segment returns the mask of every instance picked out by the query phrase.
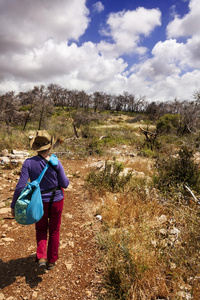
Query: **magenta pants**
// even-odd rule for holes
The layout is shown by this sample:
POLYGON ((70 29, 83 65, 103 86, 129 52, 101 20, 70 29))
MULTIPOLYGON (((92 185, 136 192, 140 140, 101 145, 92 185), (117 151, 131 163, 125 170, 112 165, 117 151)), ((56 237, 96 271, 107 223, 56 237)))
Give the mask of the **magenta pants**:
POLYGON ((36 223, 36 232, 37 248, 36 261, 42 258, 43 258, 47 259, 49 263, 54 263, 58 258, 59 239, 61 220, 64 198, 62 200, 57 202, 53 202, 51 209, 51 215, 50 219, 48 218, 49 212, 49 203, 47 202, 43 202, 44 212, 44 214, 41 220, 36 223), (48 231, 49 231, 48 248, 47 245, 47 240, 48 231))

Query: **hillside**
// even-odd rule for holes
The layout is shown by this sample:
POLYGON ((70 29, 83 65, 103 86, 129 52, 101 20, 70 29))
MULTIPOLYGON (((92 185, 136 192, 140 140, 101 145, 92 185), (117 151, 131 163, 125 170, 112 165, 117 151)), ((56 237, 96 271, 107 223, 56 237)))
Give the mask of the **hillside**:
MULTIPOLYGON (((171 182, 173 188, 161 192, 159 184, 165 187, 164 175, 158 172, 163 166, 160 161, 159 169, 156 168, 158 152, 163 159, 173 158, 171 168, 175 165, 181 145, 173 139, 173 144, 159 138, 159 149, 147 147, 142 129, 147 130, 146 121, 133 122, 132 116, 118 115, 108 117, 100 122, 94 123, 89 127, 78 127, 78 134, 88 133, 86 138, 65 137, 62 116, 58 119, 62 143, 58 142, 54 151, 59 157, 70 180, 70 186, 65 192, 65 204, 62 218, 59 259, 56 266, 52 271, 48 271, 43 275, 38 276, 36 272, 37 265, 34 261, 36 247, 34 225, 22 226, 16 223, 9 213, 9 206, 16 183, 18 179, 21 165, 15 166, 2 165, 0 172, 0 220, 1 224, 0 233, 1 266, 0 271, 0 299, 123 299, 200 299, 199 276, 200 269, 199 250, 199 205, 191 194, 184 191, 180 183, 175 185, 171 182), (157 181, 153 181, 156 175, 157 181)), ((194 164, 189 152, 183 150, 184 157, 178 161, 178 165, 187 158, 187 165, 191 165, 193 169, 189 170, 198 175, 199 152, 195 151, 194 164)), ((148 132, 155 132, 155 124, 148 127, 148 132)), ((198 199, 198 190, 192 190, 198 199)), ((68 134, 73 132, 67 124, 68 134)))

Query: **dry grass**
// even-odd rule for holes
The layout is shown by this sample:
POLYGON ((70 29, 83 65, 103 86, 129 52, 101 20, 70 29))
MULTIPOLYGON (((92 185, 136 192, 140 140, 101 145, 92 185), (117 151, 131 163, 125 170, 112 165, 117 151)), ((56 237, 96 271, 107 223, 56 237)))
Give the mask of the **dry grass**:
POLYGON ((169 294, 169 289, 166 283, 164 271, 159 266, 159 260, 156 254, 156 250, 152 245, 156 234, 155 225, 157 222, 157 218, 164 213, 163 207, 153 200, 144 202, 143 199, 127 191, 126 193, 118 195, 107 195, 104 204, 101 208, 101 212, 103 220, 106 239, 109 246, 106 253, 107 260, 106 261, 108 273, 106 275, 107 285, 114 283, 109 281, 109 270, 115 269, 115 277, 120 278, 118 285, 124 285, 124 277, 128 283, 129 281, 127 288, 121 287, 122 291, 117 292, 114 299, 130 299, 134 294, 137 299, 150 299, 156 295, 164 297, 169 294), (128 255, 124 258, 122 253, 118 250, 122 247, 127 248, 128 255), (125 265, 130 265, 132 262, 134 274, 130 275, 130 274, 125 265), (110 257, 116 257, 115 261, 110 257), (131 297, 127 297, 129 293, 131 297), (127 298, 122 298, 126 295, 127 298), (120 263, 123 262, 124 266, 120 263))
POLYGON ((3 127, 2 127, 0 131, 0 135, 1 139, 0 140, 0 150, 8 149, 9 151, 13 149, 29 149, 29 143, 28 134, 26 134, 16 129, 10 128, 10 129, 3 127))
MULTIPOLYGON (((92 127, 95 128, 99 130, 106 129, 115 129, 119 128, 122 129, 122 127, 127 130, 135 132, 136 130, 140 135, 140 131, 139 128, 146 129, 147 129, 147 125, 142 123, 136 123, 128 124, 130 123, 125 123, 119 122, 121 123, 117 123, 111 124, 109 123, 105 124, 92 127)), ((148 130, 153 131, 157 128, 154 125, 150 125, 148 129, 148 130)))
POLYGON ((151 176, 153 175, 154 161, 152 159, 144 157, 137 156, 133 158, 126 161, 126 163, 127 167, 131 168, 136 171, 141 173, 142 172, 147 176, 151 176))
POLYGON ((199 282, 198 275, 200 271, 200 254, 199 250, 200 242, 200 231, 198 226, 200 219, 198 211, 199 207, 190 207, 186 205, 174 205, 172 200, 168 199, 164 206, 159 200, 159 197, 155 189, 151 189, 145 179, 137 179, 129 185, 123 193, 114 194, 106 193, 103 197, 103 204, 98 209, 98 213, 102 215, 103 224, 101 233, 99 237, 99 242, 100 248, 103 252, 103 260, 106 267, 105 276, 105 286, 107 287, 108 293, 105 299, 191 299, 191 294, 195 298, 199 293, 197 282, 199 282))

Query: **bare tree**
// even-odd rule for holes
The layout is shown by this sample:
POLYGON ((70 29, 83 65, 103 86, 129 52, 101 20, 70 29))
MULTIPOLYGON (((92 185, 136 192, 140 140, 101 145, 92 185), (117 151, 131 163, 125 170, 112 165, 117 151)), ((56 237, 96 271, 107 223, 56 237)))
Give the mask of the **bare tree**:
POLYGON ((101 108, 104 110, 112 110, 112 105, 113 107, 112 101, 113 103, 112 99, 113 101, 113 96, 110 94, 104 93, 103 107, 101 108))
POLYGON ((14 92, 12 91, 13 92, 9 92, 1 96, 0 97, 0 121, 1 121, 5 122, 8 127, 9 127, 10 124, 15 123, 17 122, 19 114, 18 109, 18 102, 14 92))
POLYGON ((122 111, 122 110, 124 106, 125 99, 124 95, 120 95, 122 94, 115 96, 114 101, 114 107, 117 112, 122 111))
POLYGON ((34 111, 35 117, 38 121, 38 130, 40 130, 42 126, 42 122, 44 121, 45 117, 52 113, 53 109, 53 104, 51 98, 48 97, 48 91, 46 90, 44 85, 40 85, 42 86, 35 86, 32 91, 32 92, 34 99, 35 105, 35 109, 34 111))
POLYGON ((197 100, 189 102, 190 101, 185 101, 181 104, 180 113, 180 122, 179 127, 177 131, 178 134, 193 133, 199 128, 200 112, 200 102, 197 98, 197 100))
POLYGON ((61 100, 62 99, 61 95, 62 97, 62 90, 63 90, 59 85, 55 84, 50 84, 49 86, 48 84, 47 91, 49 99, 53 104, 55 106, 59 106, 63 104, 61 100))
POLYGON ((94 92, 93 95, 92 99, 93 103, 94 112, 97 112, 97 110, 101 111, 103 109, 104 105, 104 93, 102 92, 94 92))
POLYGON ((161 117, 162 113, 162 110, 160 105, 155 102, 151 102, 151 103, 147 105, 146 112, 148 115, 150 120, 153 121, 154 121, 161 117))
POLYGON ((20 102, 21 108, 21 110, 24 110, 24 122, 22 131, 23 130, 24 132, 27 126, 28 122, 30 122, 32 117, 34 114, 34 110, 36 106, 35 96, 32 90, 27 91, 29 92, 22 93, 22 92, 18 94, 18 98, 20 102))
POLYGON ((148 146, 152 151, 154 146, 159 133, 158 133, 157 129, 155 132, 152 132, 148 131, 148 127, 147 130, 145 130, 140 127, 139 127, 141 131, 145 136, 146 138, 146 142, 148 146))

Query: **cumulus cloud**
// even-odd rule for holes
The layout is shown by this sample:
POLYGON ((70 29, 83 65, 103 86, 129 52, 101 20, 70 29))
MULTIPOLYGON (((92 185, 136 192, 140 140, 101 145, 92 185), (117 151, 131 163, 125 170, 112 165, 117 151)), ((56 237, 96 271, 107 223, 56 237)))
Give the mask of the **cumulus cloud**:
MULTIPOLYGON (((133 11, 123 11, 112 13, 107 17, 107 23, 103 24, 102 39, 98 44, 90 40, 80 43, 80 38, 85 32, 89 26, 90 20, 86 0, 60 0, 56 1, 50 0, 14 0, 0 0, 0 24, 1 28, 0 39, 0 89, 2 93, 10 90, 25 91, 35 85, 55 83, 69 89, 82 89, 87 92, 102 91, 109 93, 121 93, 127 91, 136 95, 146 95, 148 100, 154 101, 171 100, 176 97, 180 99, 188 99, 199 88, 200 76, 200 36, 198 32, 200 16, 199 0, 189 0, 189 12, 182 18, 178 17, 173 6, 174 19, 167 27, 167 39, 156 43, 148 53, 144 43, 145 38, 150 36, 157 26, 161 26, 161 13, 159 9, 147 9, 140 7, 133 11), (129 66, 124 55, 131 55, 138 54, 140 60, 129 66), (179 42, 178 37, 187 37, 179 42)), ((97 12, 101 12, 104 6, 99 0, 91 9, 95 7, 97 12)))
MULTIPOLYGON (((194 29, 197 20, 196 16, 199 16, 198 23, 200 18, 199 1, 191 0, 189 4, 190 12, 180 20, 178 25, 176 28, 178 16, 167 26, 168 36, 179 37, 188 35, 189 29, 190 31, 191 37, 184 42, 180 42, 174 38, 170 38, 162 42, 160 41, 152 48, 152 57, 144 60, 139 63, 134 64, 130 70, 129 83, 133 87, 135 82, 140 82, 136 85, 142 88, 143 85, 143 91, 150 99, 163 100, 163 94, 165 100, 170 100, 176 97, 183 99, 191 98, 192 94, 199 89, 200 71, 200 34, 196 33, 196 28, 194 29), (193 26, 188 29, 185 23, 187 21, 193 23, 193 26)), ((137 91, 139 89, 135 87, 137 91)))
POLYGON ((99 13, 103 11, 104 10, 104 6, 101 1, 99 1, 94 4, 93 5, 93 9, 94 11, 99 13))
POLYGON ((8 51, 13 51, 24 52, 25 49, 29 49, 45 42, 49 39, 53 39, 58 42, 65 40, 78 40, 81 35, 83 35, 88 26, 89 20, 88 16, 89 12, 85 5, 85 0, 56 0, 58 1, 50 0, 35 0, 33 1, 29 0, 25 1, 21 0, 5 0, 7 1, 0 0, 0 26, 1 30, 0 39, 0 52, 4 53, 8 51))
POLYGON ((135 95, 147 95, 147 100, 156 101, 170 101, 176 98, 180 100, 185 100, 191 99, 194 92, 199 90, 200 70, 193 70, 195 71, 187 72, 182 75, 175 74, 170 76, 163 77, 163 78, 157 81, 148 79, 149 78, 140 77, 137 73, 133 73, 129 78, 127 82, 126 89, 127 91, 131 92, 134 90, 135 95))
POLYGON ((70 88, 75 86, 69 83, 69 79, 76 83, 78 87, 87 88, 89 91, 94 85, 96 89, 98 84, 102 86, 102 88, 106 81, 108 83, 115 75, 124 71, 127 65, 121 58, 117 59, 107 59, 99 55, 95 45, 91 42, 84 43, 81 47, 78 47, 75 42, 70 45, 64 42, 57 44, 52 40, 48 40, 43 46, 30 51, 25 54, 20 54, 12 55, 9 61, 5 61, 3 56, 0 56, 0 63, 2 67, 1 70, 0 75, 2 79, 6 77, 7 73, 12 74, 9 80, 11 80, 14 76, 17 81, 22 82, 30 81, 33 82, 38 82, 40 81, 48 83, 55 82, 62 82, 70 88))
POLYGON ((182 63, 187 65, 192 68, 200 68, 200 35, 196 35, 189 39, 187 41, 186 46, 186 50, 187 52, 185 58, 182 63))
POLYGON ((200 72, 199 70, 195 70, 191 72, 187 72, 183 75, 182 76, 176 75, 166 77, 164 80, 153 83, 151 87, 151 91, 148 96, 152 99, 156 99, 162 101, 168 100, 172 100, 176 98, 183 100, 190 99, 196 90, 197 91, 199 88, 200 72))
POLYGON ((145 47, 139 47, 141 36, 148 36, 156 27, 161 25, 161 12, 157 9, 147 9, 140 7, 133 11, 122 11, 115 13, 110 14, 107 21, 107 29, 102 30, 101 34, 111 37, 114 42, 110 43, 103 41, 99 44, 99 50, 105 53, 118 55, 129 54, 135 52, 141 54, 145 53, 146 50, 145 47))
POLYGON ((170 38, 177 38, 187 36, 185 37, 191 36, 195 34, 199 34, 200 22, 200 1, 198 0, 191 0, 189 3, 189 13, 187 14, 182 18, 181 18, 177 15, 175 15, 175 17, 173 21, 171 21, 167 27, 167 36, 170 38))
POLYGON ((154 47, 152 51, 153 58, 145 60, 145 62, 143 62, 136 67, 139 68, 138 74, 143 77, 150 78, 151 78, 152 81, 156 80, 161 80, 167 76, 171 76, 172 75, 181 73, 181 68, 180 64, 183 58, 184 60, 185 56, 185 45, 182 43, 177 43, 175 39, 171 39, 163 42, 158 42, 154 47))

